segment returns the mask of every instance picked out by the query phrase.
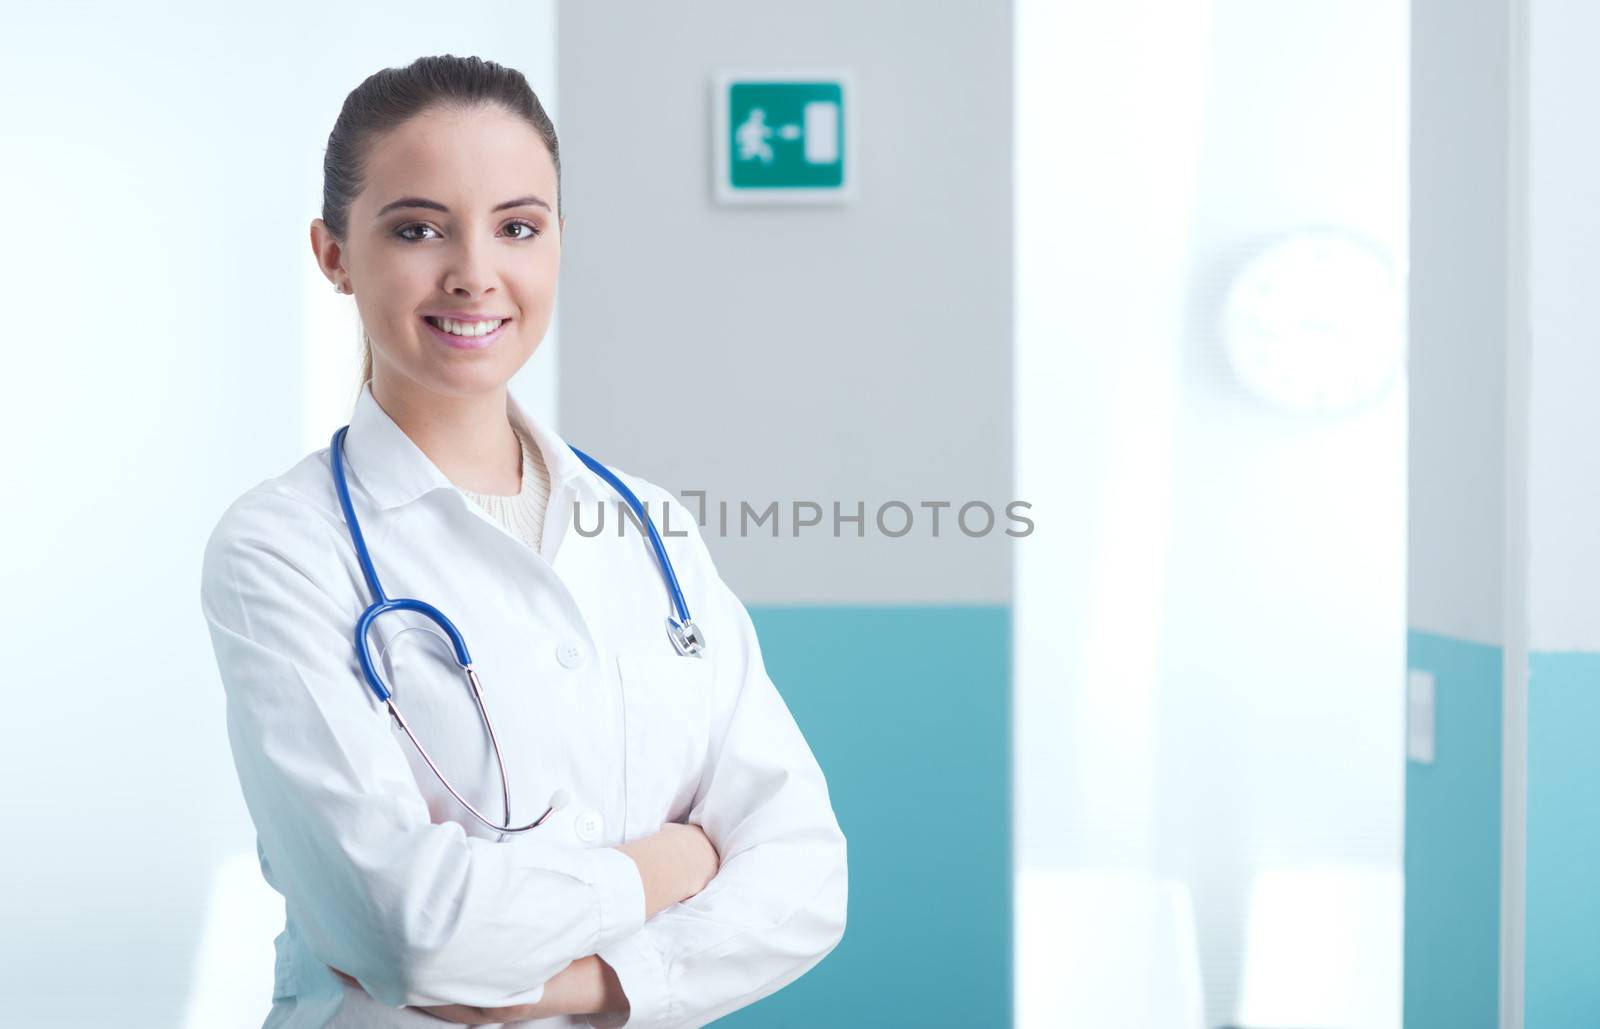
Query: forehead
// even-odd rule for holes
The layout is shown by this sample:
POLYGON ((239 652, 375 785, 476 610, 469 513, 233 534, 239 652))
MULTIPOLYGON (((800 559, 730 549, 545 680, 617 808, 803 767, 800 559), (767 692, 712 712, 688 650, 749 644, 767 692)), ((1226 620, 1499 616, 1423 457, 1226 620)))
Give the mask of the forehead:
POLYGON ((403 195, 418 195, 441 201, 455 209, 456 204, 485 207, 532 192, 554 203, 556 188, 556 168, 542 137, 528 122, 495 106, 463 110, 432 109, 415 116, 374 140, 365 162, 361 201, 376 207, 403 195))

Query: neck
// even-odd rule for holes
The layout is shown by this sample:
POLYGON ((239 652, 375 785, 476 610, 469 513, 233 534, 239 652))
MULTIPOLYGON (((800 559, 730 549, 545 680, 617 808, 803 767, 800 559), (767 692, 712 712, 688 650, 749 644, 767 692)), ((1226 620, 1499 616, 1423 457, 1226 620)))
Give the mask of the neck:
POLYGON ((515 495, 520 489, 522 459, 521 446, 509 419, 507 389, 503 386, 489 393, 456 396, 433 393, 409 383, 397 384, 375 373, 371 385, 373 397, 384 411, 455 486, 472 492, 505 495, 515 495))

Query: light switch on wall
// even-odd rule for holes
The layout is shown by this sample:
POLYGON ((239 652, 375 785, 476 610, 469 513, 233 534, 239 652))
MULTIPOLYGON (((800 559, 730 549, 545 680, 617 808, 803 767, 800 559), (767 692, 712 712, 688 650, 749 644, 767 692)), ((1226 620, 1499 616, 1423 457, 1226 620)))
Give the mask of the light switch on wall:
POLYGON ((1425 764, 1433 764, 1435 755, 1435 678, 1431 672, 1413 669, 1408 671, 1408 713, 1407 756, 1410 761, 1425 764))

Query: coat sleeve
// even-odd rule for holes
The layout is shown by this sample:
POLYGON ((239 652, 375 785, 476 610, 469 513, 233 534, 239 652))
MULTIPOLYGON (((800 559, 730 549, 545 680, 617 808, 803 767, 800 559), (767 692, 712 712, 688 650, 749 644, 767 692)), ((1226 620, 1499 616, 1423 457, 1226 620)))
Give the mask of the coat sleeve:
POLYGON ((259 487, 231 505, 207 542, 202 571, 202 603, 226 696, 227 729, 242 791, 273 881, 318 959, 355 977, 372 997, 391 1007, 453 1003, 492 1006, 535 1002, 543 996, 543 984, 569 964, 639 930, 645 917, 643 885, 633 860, 613 848, 565 848, 526 834, 501 843, 469 836, 453 821, 434 824, 386 710, 367 687, 354 652, 354 626, 363 602, 326 587, 349 579, 353 561, 334 524, 301 499, 259 487))
POLYGON ((690 514, 672 501, 671 524, 689 524, 689 551, 700 570, 698 600, 691 598, 693 616, 705 632, 708 656, 715 655, 717 678, 733 678, 731 710, 715 725, 701 788, 687 820, 702 827, 722 858, 719 872, 702 892, 653 916, 640 930, 600 946, 596 953, 614 969, 631 1006, 627 1015, 589 1015, 590 1026, 648 1029, 702 1025, 774 993, 816 966, 840 941, 847 921, 847 843, 833 812, 824 774, 765 668, 749 612, 718 575, 690 514))

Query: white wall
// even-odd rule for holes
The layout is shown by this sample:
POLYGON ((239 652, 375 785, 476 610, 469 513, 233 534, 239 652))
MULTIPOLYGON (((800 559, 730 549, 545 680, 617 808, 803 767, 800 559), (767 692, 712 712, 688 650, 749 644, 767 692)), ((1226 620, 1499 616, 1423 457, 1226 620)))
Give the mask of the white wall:
POLYGON ((1530 4, 1529 199, 1531 226, 1528 276, 1533 353, 1529 407, 1529 589, 1530 648, 1537 650, 1600 650, 1600 478, 1593 470, 1594 440, 1600 440, 1600 326, 1593 309, 1596 269, 1600 267, 1600 206, 1593 203, 1593 170, 1600 161, 1600 140, 1580 127, 1588 117, 1600 74, 1587 44, 1600 34, 1600 7, 1573 0, 1542 0, 1530 4))
MULTIPOLYGON (((208 986, 193 977, 213 883, 231 859, 254 849, 225 738, 220 685, 198 602, 200 549, 227 502, 321 444, 342 421, 337 412, 307 412, 305 397, 354 397, 353 351, 308 357, 308 337, 351 349, 350 324, 321 325, 323 282, 312 292, 308 223, 320 213, 321 150, 344 95, 369 73, 429 53, 477 54, 522 68, 539 90, 554 86, 552 5, 316 4, 294 0, 276 6, 77 4, 10 10, 0 46, 8 242, 0 254, 13 302, 0 414, 9 483, 0 517, 0 620, 10 661, 1 804, 9 825, 0 859, 5 938, 0 947, 7 1024, 174 1026, 208 986)), ((207 995, 205 1026, 259 1025, 268 1005, 272 931, 245 941, 216 940, 246 951, 248 990, 207 995)), ((231 969, 212 964, 210 985, 232 985, 231 969)))

